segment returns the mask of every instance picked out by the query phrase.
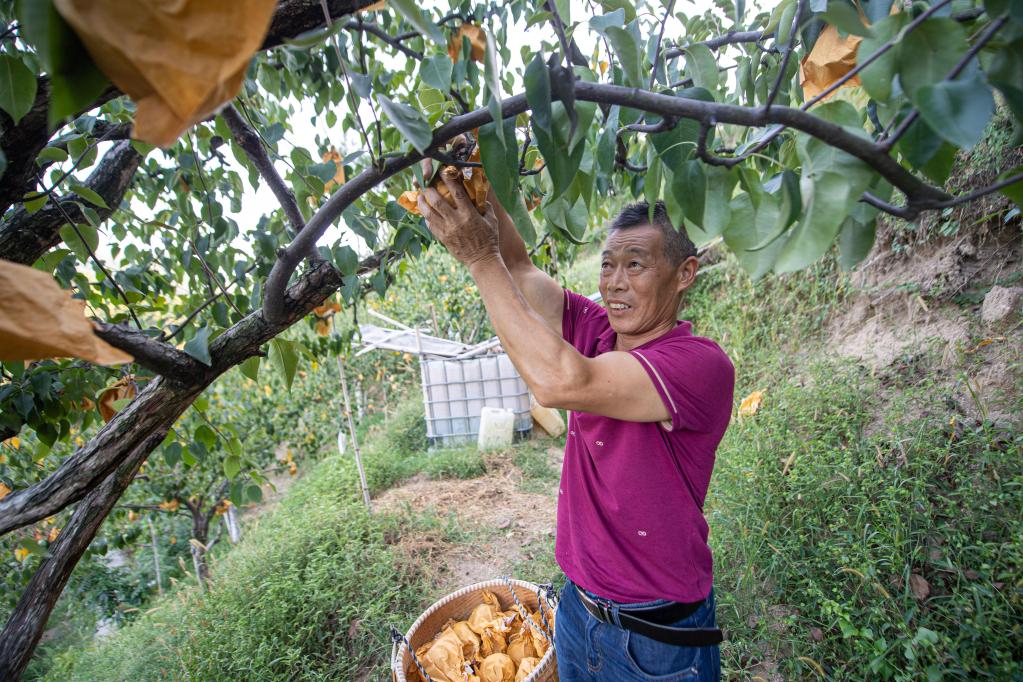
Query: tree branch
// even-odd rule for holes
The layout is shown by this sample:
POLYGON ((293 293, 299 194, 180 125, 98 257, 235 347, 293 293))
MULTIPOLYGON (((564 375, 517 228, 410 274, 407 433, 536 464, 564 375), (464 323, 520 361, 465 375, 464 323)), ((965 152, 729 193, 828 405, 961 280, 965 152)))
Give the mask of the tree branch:
MULTIPOLYGON (((48 201, 44 207, 32 215, 23 206, 12 210, 9 218, 0 223, 0 257, 22 264, 30 265, 61 241, 59 230, 67 222, 85 222, 85 218, 78 204, 87 202, 76 194, 71 193, 54 201, 48 201)), ((106 152, 97 166, 82 185, 102 196, 108 208, 95 207, 101 220, 105 220, 120 204, 141 162, 142 158, 127 140, 116 143, 106 152)))
MULTIPOLYGON (((766 34, 760 30, 752 31, 732 31, 721 36, 706 40, 690 44, 693 45, 703 45, 712 50, 728 45, 746 43, 757 43, 766 38, 770 37, 772 34, 768 33, 766 34)), ((674 59, 684 55, 688 45, 667 49, 664 53, 664 60, 674 59)))
POLYGON ((652 90, 656 81, 657 70, 661 59, 661 47, 666 26, 668 20, 672 15, 673 9, 675 4, 675 0, 670 0, 665 10, 665 14, 661 24, 657 39, 655 52, 648 89, 652 90))
POLYGON ((141 332, 122 325, 118 325, 97 321, 95 334, 111 345, 132 355, 136 363, 149 370, 170 380, 186 384, 201 381, 203 376, 209 371, 208 367, 195 358, 169 344, 160 341, 141 332))
MULTIPOLYGON (((316 0, 281 0, 277 3, 271 23, 261 49, 266 50, 277 46, 306 32, 322 27, 324 23, 324 13, 316 0)), ((376 0, 328 0, 327 4, 329 17, 332 21, 344 16, 352 14, 374 3, 376 0)))
MULTIPOLYGON (((411 58, 421 61, 424 59, 424 54, 406 46, 401 41, 401 37, 392 36, 374 22, 362 22, 353 20, 345 23, 344 28, 350 31, 359 31, 369 33, 375 36, 387 44, 411 58)), ((411 35, 419 35, 417 32, 411 35)))
MULTIPOLYGON (((903 167, 875 143, 809 113, 787 107, 773 107, 769 110, 670 96, 615 85, 577 81, 574 85, 576 99, 602 104, 617 104, 654 113, 663 116, 729 123, 751 127, 780 124, 802 131, 862 160, 913 200, 929 199, 941 202, 949 197, 944 191, 927 184, 903 167)), ((289 246, 281 250, 266 283, 263 312, 272 323, 281 320, 286 312, 283 290, 301 260, 301 255, 314 246, 323 233, 351 203, 378 184, 424 158, 417 150, 401 156, 385 159, 379 166, 367 169, 346 183, 325 202, 289 246)), ((484 108, 455 117, 434 131, 431 144, 426 151, 428 156, 451 138, 491 121, 489 110, 484 108)), ((502 115, 506 118, 525 112, 528 108, 525 94, 519 94, 502 101, 502 115)))
POLYGON ((26 668, 47 624, 48 619, 72 572, 94 538, 101 525, 136 474, 143 461, 164 437, 165 429, 161 432, 152 432, 137 443, 110 474, 82 500, 26 587, 0 635, 0 680, 18 680, 26 668))

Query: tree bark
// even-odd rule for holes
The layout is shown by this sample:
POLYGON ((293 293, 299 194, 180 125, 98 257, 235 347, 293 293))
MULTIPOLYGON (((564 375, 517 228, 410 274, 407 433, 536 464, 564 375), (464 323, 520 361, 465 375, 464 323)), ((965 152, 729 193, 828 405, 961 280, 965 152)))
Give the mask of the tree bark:
MULTIPOLYGON (((22 206, 15 209, 10 218, 0 223, 0 254, 4 259, 23 264, 30 265, 61 241, 59 230, 67 221, 65 214, 77 222, 86 222, 78 203, 92 205, 72 192, 59 198, 60 209, 50 201, 40 210, 31 214, 22 206)), ((120 204, 143 158, 127 141, 118 141, 105 153, 100 162, 83 184, 98 193, 105 201, 107 208, 94 206, 101 220, 105 220, 120 204)))
MULTIPOLYGON (((36 170, 35 160, 40 151, 46 146, 51 136, 48 121, 48 112, 51 88, 49 76, 38 76, 36 97, 30 110, 15 126, 6 113, 0 111, 0 146, 7 158, 7 168, 0 178, 0 214, 4 213, 11 205, 20 200, 25 193, 33 189, 36 170)), ((101 105, 119 95, 119 91, 111 86, 75 116, 101 105)))
POLYGON ((0 634, 0 680, 16 681, 20 679, 45 628, 48 618, 77 563, 95 536, 102 523, 133 478, 148 454, 163 438, 166 429, 152 433, 134 446, 115 470, 83 499, 59 537, 50 547, 50 555, 42 561, 0 634))

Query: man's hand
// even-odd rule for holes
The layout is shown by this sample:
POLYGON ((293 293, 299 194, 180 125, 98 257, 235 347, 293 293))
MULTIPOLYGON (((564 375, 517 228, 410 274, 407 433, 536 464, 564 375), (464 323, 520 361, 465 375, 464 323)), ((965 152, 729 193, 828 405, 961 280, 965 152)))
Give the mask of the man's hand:
POLYGON ((500 245, 497 218, 492 205, 488 202, 486 214, 481 216, 464 189, 459 170, 453 167, 445 167, 440 174, 455 202, 454 208, 434 188, 428 187, 419 194, 418 205, 432 234, 441 242, 456 259, 467 266, 487 259, 500 258, 500 245))

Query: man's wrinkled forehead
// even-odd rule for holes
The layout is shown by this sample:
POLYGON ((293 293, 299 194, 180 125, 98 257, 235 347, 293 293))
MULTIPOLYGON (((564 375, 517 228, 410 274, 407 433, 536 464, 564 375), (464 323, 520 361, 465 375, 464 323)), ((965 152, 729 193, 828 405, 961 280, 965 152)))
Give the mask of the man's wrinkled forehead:
POLYGON ((609 233, 602 252, 603 257, 622 255, 653 256, 659 251, 661 236, 660 232, 654 226, 645 225, 615 230, 609 233))

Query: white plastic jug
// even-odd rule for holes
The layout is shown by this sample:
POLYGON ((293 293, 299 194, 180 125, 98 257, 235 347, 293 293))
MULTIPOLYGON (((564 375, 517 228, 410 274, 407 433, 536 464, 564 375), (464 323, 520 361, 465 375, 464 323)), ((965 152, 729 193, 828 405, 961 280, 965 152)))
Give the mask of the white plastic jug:
POLYGON ((511 409, 485 406, 481 410, 478 440, 478 449, 483 450, 497 449, 510 446, 512 442, 515 416, 511 409))

